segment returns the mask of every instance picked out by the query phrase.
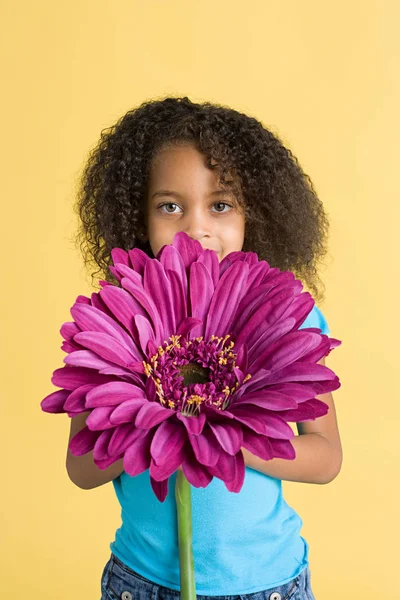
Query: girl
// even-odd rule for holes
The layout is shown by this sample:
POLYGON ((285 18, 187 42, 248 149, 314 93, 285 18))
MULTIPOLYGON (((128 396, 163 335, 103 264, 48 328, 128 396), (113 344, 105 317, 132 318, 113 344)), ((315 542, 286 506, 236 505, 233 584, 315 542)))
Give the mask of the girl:
MULTIPOLYGON (((310 181, 291 152, 256 119, 226 107, 209 103, 193 103, 187 98, 168 97, 159 101, 149 101, 130 111, 102 135, 85 168, 76 209, 82 223, 77 235, 87 264, 93 259, 107 281, 116 282, 108 268, 113 246, 127 250, 137 246, 153 258, 163 245, 172 243, 175 233, 183 231, 207 248, 215 250, 220 260, 233 251, 253 251, 272 266, 291 271, 308 286, 316 299, 321 299, 316 264, 326 252, 327 217, 310 181)), ((211 598, 262 600, 312 599, 307 541, 300 535, 302 519, 282 498, 282 480, 327 484, 337 476, 341 468, 342 452, 333 399, 331 393, 317 397, 330 406, 328 414, 315 420, 296 424, 299 435, 292 440, 296 453, 294 461, 277 458, 265 462, 243 448, 246 467, 245 482, 239 494, 228 492, 222 481, 216 478, 205 488, 192 488, 193 520, 193 548, 195 560, 196 590, 204 600, 211 598)), ((175 497, 174 493, 176 472, 171 479, 167 499, 161 504, 151 490, 148 470, 134 478, 124 472, 122 459, 102 471, 94 464, 92 452, 76 457, 68 449, 67 468, 71 480, 82 489, 90 489, 111 481, 121 506, 122 523, 110 545, 111 554, 101 576, 102 600, 175 600, 179 598, 179 567, 175 497)), ((324 316, 316 305, 301 327, 319 327, 323 333, 330 333, 324 316)), ((88 413, 71 418, 70 440, 84 426, 88 413)))

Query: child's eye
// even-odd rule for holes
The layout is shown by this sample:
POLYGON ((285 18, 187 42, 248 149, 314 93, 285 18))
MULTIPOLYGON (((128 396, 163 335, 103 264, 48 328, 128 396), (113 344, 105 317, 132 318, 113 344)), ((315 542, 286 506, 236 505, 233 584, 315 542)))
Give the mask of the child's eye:
POLYGON ((175 211, 171 211, 169 210, 163 211, 164 207, 174 207, 178 206, 177 204, 173 203, 166 203, 159 205, 158 208, 162 212, 166 212, 169 214, 175 214, 175 211))
MULTIPOLYGON (((213 205, 215 206, 220 206, 225 207, 232 208, 232 205, 229 204, 224 202, 218 202, 213 205)), ((228 211, 218 210, 216 211, 219 212, 226 212, 228 211)))
MULTIPOLYGON (((160 204, 157 208, 162 212, 169 214, 177 214, 177 211, 174 210, 174 207, 180 207, 175 203, 162 203, 164 204, 160 204)), ((219 213, 228 212, 227 210, 224 210, 224 207, 228 207, 228 209, 233 208, 232 205, 225 202, 218 202, 214 203, 213 207, 218 207, 220 208, 215 211, 219 213), (222 206, 222 210, 220 209, 222 206)))

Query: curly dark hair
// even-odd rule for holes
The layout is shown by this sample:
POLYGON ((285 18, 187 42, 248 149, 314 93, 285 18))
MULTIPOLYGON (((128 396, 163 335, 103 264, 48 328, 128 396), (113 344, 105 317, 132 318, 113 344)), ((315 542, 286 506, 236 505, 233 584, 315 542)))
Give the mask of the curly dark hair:
POLYGON ((143 230, 148 178, 152 160, 160 149, 176 144, 190 143, 205 155, 209 169, 218 167, 219 181, 233 189, 245 213, 245 235, 243 251, 255 251, 261 259, 282 270, 289 270, 308 287, 316 302, 325 298, 319 289, 324 286, 317 272, 317 263, 327 252, 328 218, 309 177, 302 169, 297 159, 279 138, 254 118, 222 105, 208 102, 194 103, 187 97, 167 97, 148 101, 129 111, 112 126, 103 130, 97 146, 90 152, 79 183, 78 196, 74 209, 81 221, 74 241, 80 246, 86 268, 91 264, 99 267, 92 277, 100 272, 106 281, 117 283, 108 266, 112 263, 110 251, 114 246, 128 250, 137 246, 153 258, 149 242, 140 241, 139 231, 143 230))

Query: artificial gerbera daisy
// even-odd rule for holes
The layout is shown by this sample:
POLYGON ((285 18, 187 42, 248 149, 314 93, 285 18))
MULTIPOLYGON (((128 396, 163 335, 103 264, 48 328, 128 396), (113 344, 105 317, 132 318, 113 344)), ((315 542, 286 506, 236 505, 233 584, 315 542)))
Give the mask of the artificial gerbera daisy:
POLYGON ((72 438, 69 448, 74 455, 81 455, 93 450, 94 461, 102 470, 123 457, 124 471, 133 476, 149 469, 152 488, 161 502, 167 495, 169 477, 181 466, 186 479, 195 487, 206 487, 214 476, 223 480, 228 490, 238 493, 243 485, 245 469, 242 447, 265 460, 277 457, 292 459, 296 456, 291 441, 294 434, 288 423, 314 419, 327 413, 328 407, 315 396, 340 388, 339 379, 331 369, 316 362, 341 343, 315 328, 299 329, 314 305, 314 300, 292 273, 274 268, 251 252, 232 252, 219 263, 216 252, 202 249, 200 243, 181 232, 152 259, 137 248, 129 251, 113 248, 111 270, 120 285, 101 281, 102 289, 89 297, 79 296, 71 309, 73 322, 64 323, 60 331, 64 339, 62 349, 66 351, 65 366, 53 372, 52 383, 62 389, 47 396, 40 405, 45 412, 75 414, 90 411, 85 427, 72 438))

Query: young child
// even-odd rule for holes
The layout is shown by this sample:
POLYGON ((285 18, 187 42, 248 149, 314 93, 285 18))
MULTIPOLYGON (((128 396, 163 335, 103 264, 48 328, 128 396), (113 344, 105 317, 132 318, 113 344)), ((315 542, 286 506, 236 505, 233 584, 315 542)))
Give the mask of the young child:
MULTIPOLYGON (((316 300, 321 299, 316 264, 326 251, 328 220, 311 182, 293 155, 274 134, 253 118, 229 108, 209 103, 193 103, 187 97, 149 101, 130 111, 102 135, 85 168, 76 209, 82 223, 77 235, 87 264, 94 259, 106 281, 116 283, 109 269, 111 248, 140 248, 152 257, 181 230, 199 241, 204 248, 216 250, 220 261, 232 251, 252 251, 272 266, 291 271, 306 284, 316 300)), ((262 600, 312 599, 307 541, 300 535, 303 520, 282 498, 282 480, 319 484, 330 483, 341 470, 342 452, 333 399, 330 392, 317 397, 329 406, 328 414, 315 420, 296 424, 299 434, 291 441, 297 454, 294 460, 275 458, 266 462, 242 448, 246 466, 245 482, 239 494, 229 492, 221 480, 214 478, 206 488, 192 488, 193 522, 193 546, 197 592, 203 600, 211 598, 262 600)), ((111 555, 102 573, 102 600, 175 600, 179 598, 179 564, 175 496, 175 473, 171 478, 166 502, 159 502, 150 486, 149 470, 133 478, 124 471, 122 458, 103 471, 93 463, 93 452, 77 457, 68 450, 67 468, 70 479, 82 489, 90 489, 111 481, 121 506, 122 523, 110 545, 111 555)), ((318 327, 326 334, 330 333, 322 312, 315 306, 301 327, 318 327)), ((84 427, 88 412, 71 419, 70 439, 84 427)))

